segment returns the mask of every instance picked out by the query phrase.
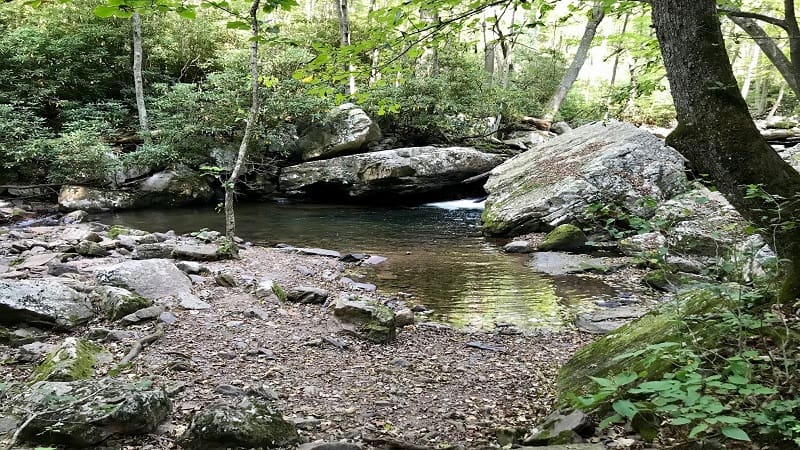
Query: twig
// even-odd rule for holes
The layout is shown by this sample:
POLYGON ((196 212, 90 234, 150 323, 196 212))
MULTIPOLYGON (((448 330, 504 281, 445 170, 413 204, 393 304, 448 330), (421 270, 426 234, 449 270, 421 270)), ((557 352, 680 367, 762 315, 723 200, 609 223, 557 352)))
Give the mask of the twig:
POLYGON ((35 419, 41 414, 41 412, 37 412, 30 415, 17 429, 12 436, 8 444, 5 449, 7 450, 11 450, 16 444, 22 431, 35 419))
POLYGON ((129 352, 125 355, 115 369, 121 369, 124 365, 128 364, 139 355, 146 345, 151 344, 163 336, 164 332, 164 327, 159 323, 155 328, 154 332, 140 339, 134 343, 129 352))

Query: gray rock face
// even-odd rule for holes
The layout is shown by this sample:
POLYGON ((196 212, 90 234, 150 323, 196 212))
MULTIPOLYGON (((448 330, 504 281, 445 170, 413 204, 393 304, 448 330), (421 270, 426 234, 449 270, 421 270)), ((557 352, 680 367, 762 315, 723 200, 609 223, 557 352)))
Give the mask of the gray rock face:
POLYGON ((503 161, 503 156, 483 153, 471 148, 461 147, 440 148, 432 147, 412 147, 339 157, 323 161, 314 161, 284 168, 280 178, 280 186, 288 195, 352 198, 367 198, 389 193, 395 195, 419 195, 458 185, 465 179, 489 171, 503 161))
POLYGON ((172 257, 173 250, 173 246, 165 243, 141 243, 143 244, 136 245, 133 254, 133 258, 142 260, 149 259, 166 259, 172 257))
POLYGON ((482 218, 484 232, 495 235, 520 234, 531 231, 545 231, 564 223, 591 223, 587 211, 589 204, 596 203, 616 206, 625 212, 645 218, 652 217, 654 210, 643 203, 644 198, 663 200, 684 191, 687 183, 682 157, 653 135, 630 124, 613 122, 590 124, 568 132, 511 159, 493 170, 484 188, 490 193, 482 218))
POLYGON ((100 286, 91 293, 90 300, 98 305, 103 312, 107 319, 116 320, 142 309, 152 305, 153 301, 131 292, 123 288, 108 286, 100 286))
POLYGON ((213 196, 213 191, 205 176, 186 168, 156 173, 143 181, 139 187, 144 201, 165 206, 176 206, 209 201, 213 196))
POLYGON ((334 315, 345 331, 363 339, 377 343, 389 343, 396 337, 395 313, 390 309, 373 301, 361 300, 356 297, 344 295, 334 305, 334 315))
POLYGON ((588 416, 582 412, 577 410, 569 410, 567 411, 556 411, 544 419, 543 423, 536 428, 540 431, 527 440, 523 443, 531 445, 568 444, 580 439, 581 436, 589 436, 594 430, 592 423, 588 416))
POLYGON ((266 401, 250 398, 243 398, 238 403, 220 402, 209 405, 195 415, 189 427, 181 438, 181 443, 185 448, 195 450, 221 450, 229 448, 270 448, 287 447, 299 441, 299 436, 294 425, 283 419, 279 411, 266 401))
POLYGON ((96 445, 114 435, 138 434, 152 431, 168 416, 171 406, 168 397, 161 389, 154 388, 145 382, 132 383, 111 379, 68 382, 39 382, 27 388, 12 406, 11 415, 23 420, 26 413, 36 411, 36 415, 21 432, 20 441, 41 445, 64 445, 81 448, 96 445), (60 423, 59 427, 52 427, 56 423, 60 423))
POLYGON ((43 280, 32 280, 8 281, 0 280, 0 324, 7 324, 11 325, 24 322, 33 325, 68 329, 89 321, 94 315, 91 305, 86 301, 85 296, 70 288, 56 282, 43 280))
POLYGON ((191 288, 191 280, 170 261, 162 259, 140 260, 128 261, 115 265, 101 268, 95 273, 98 283, 121 287, 132 290, 142 296, 154 300, 168 296, 176 296, 180 293, 189 292, 191 288))
POLYGON ((74 210, 78 209, 90 212, 106 211, 117 209, 127 209, 135 207, 136 203, 136 195, 132 192, 93 188, 82 186, 63 185, 59 194, 58 202, 61 207, 68 210, 74 210))
POLYGON ((643 256, 657 254, 659 248, 665 246, 666 242, 666 238, 659 232, 651 232, 632 236, 622 239, 619 243, 619 247, 623 254, 630 256, 643 256))
POLYGON ((328 158, 355 151, 381 139, 381 131, 379 127, 362 109, 351 103, 347 103, 331 110, 329 127, 310 130, 301 140, 299 144, 302 149, 302 160, 307 161, 313 159, 328 158))
POLYGON ((579 314, 575 321, 575 325, 582 331, 594 334, 606 334, 618 328, 631 320, 641 317, 648 311, 645 308, 634 306, 606 309, 579 314))

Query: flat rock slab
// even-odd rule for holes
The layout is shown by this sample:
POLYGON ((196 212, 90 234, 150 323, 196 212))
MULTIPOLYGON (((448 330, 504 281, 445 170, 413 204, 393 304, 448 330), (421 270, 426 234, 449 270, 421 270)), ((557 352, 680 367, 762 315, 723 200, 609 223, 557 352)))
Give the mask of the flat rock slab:
POLYGON ((30 280, 10 281, 0 280, 0 324, 7 324, 11 325, 24 322, 33 325, 68 329, 86 322, 94 317, 93 309, 82 294, 60 283, 46 280, 30 280))
POLYGON ((639 318, 648 312, 645 308, 638 306, 619 307, 621 308, 604 309, 580 314, 576 319, 575 324, 580 330, 594 334, 606 334, 618 328, 631 320, 639 318))
POLYGON ((172 254, 175 259, 181 259, 193 261, 215 261, 221 259, 219 248, 217 245, 209 244, 178 244, 173 250, 172 254))
POLYGON ((149 259, 147 260, 131 260, 116 265, 99 268, 96 272, 96 278, 99 283, 117 286, 132 290, 144 297, 154 300, 168 296, 178 296, 191 290, 191 281, 186 274, 179 269, 170 261, 163 259, 149 259))
POLYGON ((556 252, 536 252, 527 264, 535 270, 550 275, 561 275, 591 271, 602 272, 607 272, 610 268, 601 259, 595 258, 589 256, 556 252))
POLYGON ((15 267, 18 269, 30 269, 46 265, 47 264, 61 255, 58 253, 42 253, 40 254, 34 255, 26 259, 23 263, 15 267))
POLYGON ((295 248, 294 251, 305 255, 320 256, 337 258, 341 258, 340 252, 335 251, 326 249, 316 248, 295 248))

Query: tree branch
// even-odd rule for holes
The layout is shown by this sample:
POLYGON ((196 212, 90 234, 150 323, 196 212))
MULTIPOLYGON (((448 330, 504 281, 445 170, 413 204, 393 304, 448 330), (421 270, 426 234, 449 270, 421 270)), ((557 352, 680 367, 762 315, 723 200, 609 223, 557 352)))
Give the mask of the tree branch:
POLYGON ((779 27, 788 31, 788 23, 784 20, 758 13, 742 11, 731 7, 719 6, 718 11, 731 17, 738 17, 759 20, 779 27))

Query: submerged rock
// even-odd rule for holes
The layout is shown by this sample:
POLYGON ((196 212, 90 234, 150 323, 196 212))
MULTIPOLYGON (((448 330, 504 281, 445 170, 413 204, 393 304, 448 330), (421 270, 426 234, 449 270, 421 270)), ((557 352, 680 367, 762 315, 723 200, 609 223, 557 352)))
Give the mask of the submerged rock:
POLYGON ((283 170, 280 179, 281 189, 290 195, 326 198, 363 199, 376 198, 383 195, 412 196, 439 191, 450 187, 461 186, 463 181, 473 176, 487 172, 502 162, 504 158, 500 155, 484 153, 472 148, 462 147, 439 148, 435 147, 412 147, 339 157, 322 161, 314 161, 288 167, 283 170))
POLYGON ((530 253, 532 249, 531 248, 531 244, 529 241, 521 240, 516 240, 506 244, 503 248, 503 250, 508 253, 530 253))
POLYGON ((68 329, 87 322, 95 316, 90 304, 86 301, 85 296, 72 289, 57 282, 45 280, 31 280, 9 281, 0 280, 0 324, 12 325, 22 323, 33 325, 68 329))
POLYGON ((209 405, 195 415, 189 427, 181 438, 181 443, 185 448, 195 450, 224 450, 232 447, 259 448, 274 448, 285 447, 298 443, 299 437, 296 428, 293 424, 283 419, 280 412, 271 404, 263 400, 245 397, 237 403, 219 402, 209 405))
POLYGON ((19 422, 31 419, 20 433, 20 441, 40 445, 56 445, 83 448, 99 444, 112 436, 152 432, 169 414, 171 407, 170 401, 164 391, 153 387, 149 381, 129 382, 111 379, 66 382, 40 382, 26 388, 13 402, 7 415, 18 418, 19 422), (31 418, 29 414, 33 411, 37 414, 31 418))
POLYGON ((561 275, 573 273, 588 272, 598 272, 603 273, 613 269, 601 260, 585 255, 578 255, 555 252, 536 252, 527 264, 536 271, 551 275, 561 275))
POLYGON ((663 200, 684 191, 687 183, 682 155, 648 132, 625 123, 617 122, 603 123, 599 122, 575 129, 511 159, 493 170, 485 188, 489 193, 482 219, 484 232, 494 235, 520 234, 533 231, 545 231, 564 223, 588 224, 594 222, 588 211, 590 204, 613 205, 626 213, 646 218, 652 217, 654 210, 645 199, 663 200))

